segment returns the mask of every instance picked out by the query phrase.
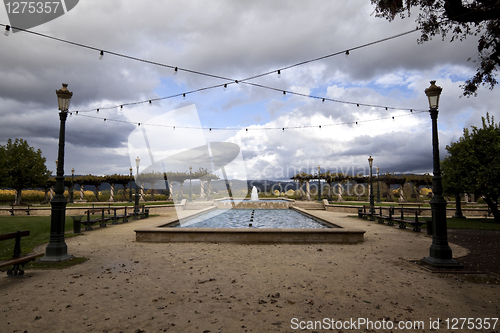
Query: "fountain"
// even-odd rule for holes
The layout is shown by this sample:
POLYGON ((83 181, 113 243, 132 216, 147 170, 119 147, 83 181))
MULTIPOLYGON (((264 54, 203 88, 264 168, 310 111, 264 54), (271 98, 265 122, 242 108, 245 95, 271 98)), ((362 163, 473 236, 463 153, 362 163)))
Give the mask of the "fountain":
POLYGON ((253 185, 251 196, 251 201, 257 201, 259 200, 258 195, 257 188, 254 186, 253 185))

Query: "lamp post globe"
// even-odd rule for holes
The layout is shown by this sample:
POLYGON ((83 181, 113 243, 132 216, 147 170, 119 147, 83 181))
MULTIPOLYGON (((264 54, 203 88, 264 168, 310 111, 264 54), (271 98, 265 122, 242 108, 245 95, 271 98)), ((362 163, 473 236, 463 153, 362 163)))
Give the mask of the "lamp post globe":
POLYGON ((435 85, 436 81, 432 80, 430 86, 425 91, 429 104, 429 110, 432 122, 433 167, 433 196, 430 201, 432 217, 432 221, 430 226, 432 230, 432 243, 429 252, 429 257, 423 258, 422 261, 433 266, 440 267, 460 267, 462 265, 452 258, 452 251, 448 243, 447 232, 446 207, 447 203, 443 196, 442 181, 440 166, 439 150, 438 131, 437 121, 438 115, 439 100, 442 88, 435 85))
POLYGON ((373 213, 374 215, 374 199, 373 184, 372 169, 373 163, 373 159, 370 155, 368 159, 370 170, 370 193, 369 197, 370 203, 370 214, 373 216, 370 216, 370 220, 374 221, 373 213))
POLYGON ((57 165, 56 180, 53 199, 51 201, 51 229, 49 243, 46 248, 45 256, 40 259, 40 261, 50 262, 66 260, 73 257, 67 253, 67 245, 64 238, 65 228, 65 217, 67 201, 64 195, 64 157, 65 135, 65 124, 71 99, 73 93, 67 89, 68 84, 63 83, 61 89, 55 91, 58 99, 58 104, 60 123, 58 150, 58 158, 56 162, 57 165))

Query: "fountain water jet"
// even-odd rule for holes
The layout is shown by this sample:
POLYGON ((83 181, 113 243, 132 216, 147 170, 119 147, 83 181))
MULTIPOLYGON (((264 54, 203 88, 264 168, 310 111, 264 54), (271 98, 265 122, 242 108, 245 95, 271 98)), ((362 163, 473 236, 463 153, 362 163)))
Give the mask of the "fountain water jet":
POLYGON ((251 201, 257 201, 259 200, 258 195, 257 188, 254 186, 253 185, 251 196, 251 201))

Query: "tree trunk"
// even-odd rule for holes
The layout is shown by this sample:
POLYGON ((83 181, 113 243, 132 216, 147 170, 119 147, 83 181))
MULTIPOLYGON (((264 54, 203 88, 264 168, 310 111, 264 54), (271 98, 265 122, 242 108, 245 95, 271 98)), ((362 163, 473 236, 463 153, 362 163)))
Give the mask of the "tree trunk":
POLYGON ((19 190, 15 190, 15 200, 14 204, 16 205, 20 205, 21 203, 22 190, 20 188, 19 190))
POLYGON ((498 209, 496 202, 493 202, 490 198, 484 197, 484 201, 486 202, 490 209, 494 217, 495 224, 496 223, 500 223, 500 212, 498 209))

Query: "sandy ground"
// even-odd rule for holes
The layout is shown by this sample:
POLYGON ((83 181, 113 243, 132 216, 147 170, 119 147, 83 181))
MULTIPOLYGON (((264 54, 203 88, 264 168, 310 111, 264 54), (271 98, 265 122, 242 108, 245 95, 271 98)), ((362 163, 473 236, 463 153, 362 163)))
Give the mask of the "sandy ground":
MULTIPOLYGON (((69 254, 90 258, 87 262, 62 270, 29 270, 23 278, 0 277, 0 332, 281 332, 300 331, 300 326, 310 332, 321 332, 335 321, 348 321, 340 331, 389 332, 390 321, 397 332, 397 325, 414 325, 413 321, 422 321, 423 327, 406 331, 430 332, 430 321, 443 320, 437 331, 462 332, 467 329, 447 329, 447 318, 452 325, 454 318, 483 318, 500 317, 500 285, 464 282, 456 276, 431 273, 412 264, 407 259, 427 257, 431 239, 423 234, 391 228, 368 221, 348 218, 342 213, 322 212, 365 230, 365 243, 353 245, 330 244, 312 245, 256 245, 197 243, 157 244, 135 242, 134 229, 145 226, 164 216, 97 229, 67 240, 69 254), (366 318, 374 327, 366 326, 361 318, 366 318)), ((465 255, 467 250, 452 245, 455 257, 465 255)), ((476 330, 485 332, 500 331, 500 322, 495 328, 476 330)))

